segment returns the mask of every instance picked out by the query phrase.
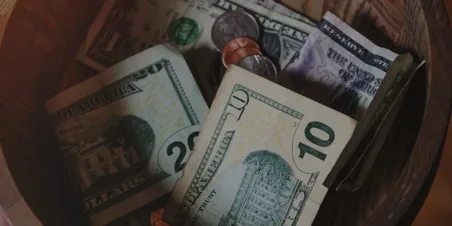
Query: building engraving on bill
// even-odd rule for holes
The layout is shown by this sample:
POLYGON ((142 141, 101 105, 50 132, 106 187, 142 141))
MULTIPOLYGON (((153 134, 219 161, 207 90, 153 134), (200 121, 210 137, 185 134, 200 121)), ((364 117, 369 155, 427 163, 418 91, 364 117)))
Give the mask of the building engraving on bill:
MULTIPOLYGON (((290 216, 290 209, 298 207, 299 211, 306 202, 314 183, 305 184, 294 176, 292 170, 285 160, 278 155, 267 151, 261 150, 249 154, 243 162, 246 168, 240 187, 230 210, 220 221, 219 226, 246 225, 263 225, 269 222, 274 225, 283 225, 289 221, 293 222, 301 212, 300 210, 295 216, 290 216)), ((319 173, 312 173, 310 178, 315 180, 319 173)))
POLYGON ((111 180, 121 180, 123 176, 127 176, 129 171, 139 170, 145 166, 152 150, 153 143, 155 142, 155 135, 151 126, 145 121, 132 115, 111 118, 106 124, 105 129, 100 137, 83 140, 78 145, 72 146, 67 150, 63 150, 66 154, 68 169, 76 184, 83 193, 96 183, 101 184, 111 180))

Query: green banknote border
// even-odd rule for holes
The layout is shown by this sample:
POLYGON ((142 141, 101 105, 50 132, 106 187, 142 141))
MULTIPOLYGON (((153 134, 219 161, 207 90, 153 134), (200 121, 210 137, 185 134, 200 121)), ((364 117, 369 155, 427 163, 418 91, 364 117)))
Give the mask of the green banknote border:
POLYGON ((138 78, 134 77, 141 74, 143 71, 151 76, 154 75, 149 72, 149 68, 153 67, 157 65, 162 65, 169 76, 171 83, 177 94, 189 118, 190 122, 194 125, 200 124, 200 121, 197 116, 193 108, 187 95, 184 90, 182 85, 170 61, 170 60, 163 58, 159 60, 145 66, 126 75, 94 92, 82 98, 75 101, 69 105, 57 111, 51 115, 54 122, 66 121, 71 119, 75 117, 78 117, 104 106, 129 96, 142 92, 143 90, 136 86, 134 83, 138 80, 143 79, 138 76, 138 78), (68 117, 62 118, 59 114, 66 111, 71 111, 72 106, 79 106, 97 96, 112 88, 123 85, 127 85, 128 84, 133 85, 136 91, 132 92, 113 98, 105 102, 98 104, 94 104, 87 108, 80 109, 73 114, 68 117))
MULTIPOLYGON (((306 32, 306 31, 296 27, 291 24, 285 24, 275 19, 270 18, 269 15, 263 14, 238 3, 230 0, 215 0, 211 3, 211 7, 215 7, 219 9, 224 11, 224 13, 236 10, 244 10, 249 13, 254 17, 255 17, 262 28, 261 33, 262 39, 265 34, 270 34, 279 36, 279 41, 284 42, 286 39, 296 43, 299 46, 295 52, 289 57, 290 53, 284 54, 283 51, 283 44, 279 47, 280 51, 279 58, 269 53, 267 56, 278 62, 279 66, 282 68, 288 65, 294 57, 305 44, 309 37, 310 33, 306 32), (293 37, 293 35, 284 34, 283 29, 288 28, 292 29, 299 32, 303 36, 303 40, 293 37), (280 29, 275 29, 275 27, 267 26, 264 24, 278 24, 284 27, 284 28, 280 29), (286 59, 281 59, 285 57, 282 55, 288 55, 286 59), (287 65, 282 65, 285 61, 287 65)), ((308 23, 280 14, 293 20, 302 23, 306 24, 307 26, 316 27, 308 23)), ((266 51, 265 41, 261 40, 262 49, 266 51)), ((270 10, 262 5, 254 3, 260 7, 270 10)))
MULTIPOLYGON (((197 125, 201 123, 185 91, 183 86, 178 77, 172 65, 170 60, 163 58, 153 63, 149 64, 142 68, 130 73, 120 81, 133 81, 133 76, 140 72, 144 70, 148 73, 149 79, 152 79, 153 74, 149 73, 148 69, 157 65, 162 65, 174 89, 180 101, 191 124, 192 125, 197 125)), ((161 173, 157 174, 153 177, 149 178, 145 176, 146 182, 138 187, 132 190, 114 198, 88 211, 88 213, 93 214, 100 212, 140 192, 150 186, 154 185, 167 178, 172 176, 162 171, 161 173)), ((83 204, 87 199, 91 199, 95 197, 99 194, 105 193, 115 188, 122 183, 145 173, 143 169, 127 177, 122 179, 120 182, 110 185, 108 189, 105 189, 96 193, 97 195, 84 196, 82 202, 83 204)), ((93 94, 94 96, 97 92, 93 94)), ((83 191, 81 194, 83 195, 83 191)))
POLYGON ((174 69, 170 61, 164 58, 163 58, 159 61, 163 61, 165 62, 166 70, 170 75, 171 81, 175 89, 177 86, 177 92, 176 92, 183 105, 184 109, 187 113, 187 116, 189 116, 189 119, 192 125, 196 125, 201 124, 201 123, 196 114, 193 107, 190 102, 189 98, 185 92, 183 87, 177 76, 177 74, 174 69))
MULTIPOLYGON (((176 220, 180 215, 182 208, 186 205, 187 199, 191 190, 194 190, 200 179, 205 169, 210 158, 214 148, 220 136, 219 136, 222 129, 226 120, 227 114, 226 110, 227 104, 225 106, 220 120, 216 127, 214 134, 213 134, 206 151, 196 172, 195 175, 182 200, 178 210, 176 213, 176 220)), ((253 90, 242 85, 238 83, 234 85, 228 100, 230 100, 232 96, 235 91, 241 90, 247 93, 251 97, 269 106, 273 108, 289 115, 293 117, 301 120, 305 115, 272 99, 253 90)), ((217 170, 220 167, 221 163, 217 166, 217 170)), ((184 217, 183 222, 185 219, 185 215, 184 217)))

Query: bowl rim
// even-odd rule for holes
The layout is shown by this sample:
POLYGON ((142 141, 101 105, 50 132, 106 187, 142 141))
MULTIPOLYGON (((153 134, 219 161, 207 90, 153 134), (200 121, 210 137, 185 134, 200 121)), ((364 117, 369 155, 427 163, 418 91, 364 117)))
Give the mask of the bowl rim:
POLYGON ((452 95, 451 90, 451 80, 452 70, 443 65, 452 65, 452 43, 449 41, 452 40, 451 28, 449 24, 449 20, 445 5, 443 0, 416 0, 414 4, 419 4, 421 16, 425 22, 421 27, 416 29, 422 29, 422 35, 426 37, 425 48, 423 52, 424 57, 427 62, 426 91, 426 98, 423 117, 410 155, 399 177, 391 188, 387 191, 387 195, 380 200, 377 205, 372 215, 367 217, 362 225, 394 225, 398 224, 400 220, 418 213, 427 195, 422 196, 421 191, 428 192, 432 183, 438 167, 449 125, 452 95))

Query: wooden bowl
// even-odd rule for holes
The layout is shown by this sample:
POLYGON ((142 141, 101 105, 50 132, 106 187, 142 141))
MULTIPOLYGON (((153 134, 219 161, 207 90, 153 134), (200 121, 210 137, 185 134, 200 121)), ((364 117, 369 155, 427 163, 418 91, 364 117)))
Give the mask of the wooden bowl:
MULTIPOLYGON (((428 62, 425 73, 414 80, 384 147, 367 181, 362 189, 354 193, 337 192, 331 189, 322 206, 315 221, 315 225, 408 225, 417 212, 434 175, 447 129, 451 104, 451 82, 450 78, 452 62, 452 39, 443 0, 288 0, 284 2, 318 20, 328 9, 378 44, 401 53, 408 51, 414 54, 419 60, 424 59, 428 62)), ((6 162, 22 199, 26 201, 34 214, 27 214, 31 218, 37 217, 44 225, 77 225, 81 215, 78 203, 68 179, 52 135, 52 129, 44 110, 44 102, 60 91, 92 76, 96 73, 73 59, 85 37, 87 30, 104 1, 98 0, 57 1, 47 0, 22 0, 17 3, 5 33, 0 51, 0 63, 2 76, 0 76, 0 140, 6 162)), ((0 189, 0 204, 5 206, 8 199, 0 189)), ((12 222, 17 226, 40 224, 16 222, 12 222)))

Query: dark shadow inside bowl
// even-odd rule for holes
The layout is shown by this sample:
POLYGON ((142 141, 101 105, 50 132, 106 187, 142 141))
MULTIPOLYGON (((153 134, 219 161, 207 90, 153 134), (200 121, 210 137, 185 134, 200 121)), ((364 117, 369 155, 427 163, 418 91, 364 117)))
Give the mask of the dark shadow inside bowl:
MULTIPOLYGON (((424 71, 418 73, 409 87, 400 109, 385 141, 361 189, 351 193, 340 191, 330 188, 328 193, 324 200, 314 223, 314 225, 361 225, 365 223, 365 219, 369 217, 377 209, 382 208, 379 203, 384 199, 389 198, 388 194, 394 187, 409 159, 419 131, 425 109, 426 97, 426 72, 424 67, 424 71)), ((334 183, 338 183, 339 176, 334 183)), ((394 203, 399 200, 393 200, 394 203)))

